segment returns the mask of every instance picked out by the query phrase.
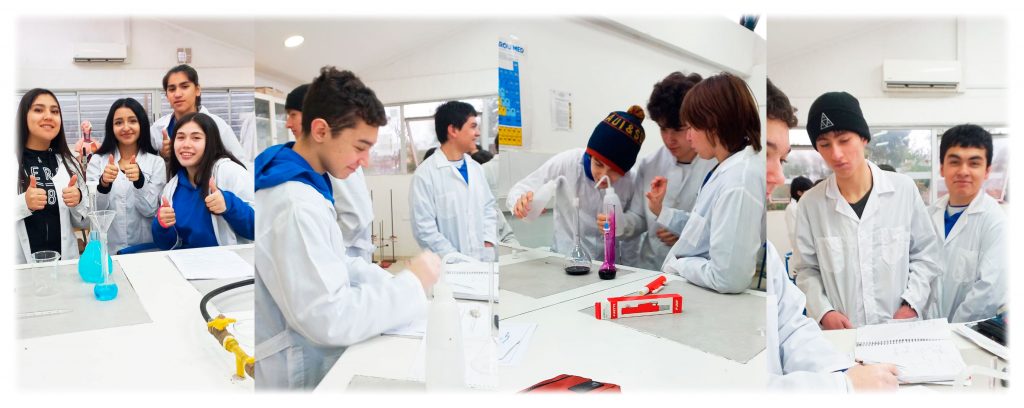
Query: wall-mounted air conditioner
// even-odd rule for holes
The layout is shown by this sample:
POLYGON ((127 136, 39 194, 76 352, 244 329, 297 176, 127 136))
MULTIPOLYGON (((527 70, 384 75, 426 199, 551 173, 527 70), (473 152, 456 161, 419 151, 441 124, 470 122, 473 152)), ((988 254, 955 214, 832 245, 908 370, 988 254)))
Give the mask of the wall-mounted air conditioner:
POLYGON ((106 43, 76 43, 74 46, 74 62, 118 62, 122 63, 126 61, 128 52, 126 43, 108 42, 106 43))
POLYGON ((884 60, 882 70, 882 87, 884 91, 909 92, 961 92, 962 69, 959 61, 941 60, 884 60))

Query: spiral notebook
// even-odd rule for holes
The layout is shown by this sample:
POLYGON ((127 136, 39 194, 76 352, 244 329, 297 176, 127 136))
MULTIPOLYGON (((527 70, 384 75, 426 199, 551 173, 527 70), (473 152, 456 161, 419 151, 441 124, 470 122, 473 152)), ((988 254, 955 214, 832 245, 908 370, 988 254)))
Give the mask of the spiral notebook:
POLYGON ((491 268, 495 269, 493 285, 493 294, 497 303, 498 299, 498 293, 499 287, 497 269, 497 263, 475 262, 460 263, 444 265, 445 271, 443 279, 450 283, 455 299, 487 301, 489 295, 488 284, 490 280, 491 268))
POLYGON ((903 323, 896 323, 865 326, 857 329, 855 356, 857 360, 867 363, 887 363, 896 365, 900 372, 898 379, 903 383, 927 383, 952 381, 966 366, 958 350, 952 340, 949 327, 945 319, 933 319, 903 323))

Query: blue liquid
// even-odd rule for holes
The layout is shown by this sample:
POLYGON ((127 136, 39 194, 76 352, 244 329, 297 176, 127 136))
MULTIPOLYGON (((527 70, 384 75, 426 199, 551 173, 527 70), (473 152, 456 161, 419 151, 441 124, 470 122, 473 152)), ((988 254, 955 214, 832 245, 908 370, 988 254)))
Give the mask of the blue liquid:
POLYGON ((97 300, 104 301, 111 300, 117 297, 118 289, 116 284, 111 283, 105 285, 99 284, 95 285, 94 290, 94 294, 97 300))
MULTIPOLYGON (((78 271, 82 280, 88 283, 102 283, 102 265, 100 261, 101 255, 101 250, 99 236, 97 232, 93 231, 90 235, 90 242, 86 247, 79 260, 78 267, 78 271)), ((107 260, 110 271, 114 271, 112 260, 108 255, 107 260)))

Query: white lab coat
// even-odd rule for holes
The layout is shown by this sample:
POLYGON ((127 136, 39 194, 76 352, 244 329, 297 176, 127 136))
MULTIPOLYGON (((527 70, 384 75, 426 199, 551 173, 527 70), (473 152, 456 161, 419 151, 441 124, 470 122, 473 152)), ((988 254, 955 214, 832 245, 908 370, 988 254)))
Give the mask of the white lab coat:
POLYGON ((642 208, 645 215, 642 221, 646 230, 640 242, 640 258, 636 266, 651 270, 658 270, 671 249, 658 238, 657 233, 658 228, 665 228, 679 236, 693 208, 705 176, 717 163, 717 159, 704 160, 697 156, 689 163, 679 163, 667 148, 662 146, 654 153, 644 157, 630 173, 634 176, 634 184, 639 193, 633 195, 635 208, 642 208), (667 190, 663 202, 663 207, 660 215, 656 216, 651 212, 647 204, 646 193, 650 192, 650 184, 657 175, 667 178, 667 190))
MULTIPOLYGON (((66 206, 62 198, 62 190, 67 186, 71 179, 64 166, 63 160, 58 155, 56 173, 52 178, 56 190, 61 229, 61 260, 67 260, 78 259, 80 255, 77 238, 74 233, 74 228, 86 228, 89 224, 87 216, 91 210, 89 206, 88 189, 86 188, 85 177, 73 168, 71 173, 78 174, 78 185, 81 192, 81 200, 78 206, 70 208, 66 206)), ((31 259, 31 248, 24 219, 32 215, 25 201, 25 192, 17 195, 17 200, 14 204, 17 220, 15 226, 17 238, 15 256, 15 264, 22 264, 29 263, 31 259)))
POLYGON ((783 262, 774 246, 768 241, 766 266, 767 274, 766 341, 767 361, 769 372, 768 388, 776 390, 798 390, 820 392, 849 392, 853 389, 845 373, 839 371, 853 366, 854 362, 849 356, 836 351, 824 337, 816 322, 802 314, 805 306, 805 296, 787 276, 783 262))
POLYGON ((798 201, 792 198, 785 210, 785 219, 787 230, 790 246, 793 249, 796 245, 796 218, 799 207, 798 201))
MULTIPOLYGON (((209 112, 204 106, 200 106, 199 112, 209 115, 216 122, 222 143, 227 151, 245 164, 246 168, 252 168, 252 162, 253 158, 247 154, 231 126, 220 117, 209 112)), ((153 145, 157 150, 161 149, 163 142, 163 130, 169 125, 172 114, 165 115, 154 122, 151 126, 151 138, 153 145)), ((168 137, 174 139, 173 129, 167 129, 168 137)))
POLYGON ((889 322, 904 300, 922 317, 931 291, 930 283, 941 271, 939 264, 941 246, 939 236, 928 216, 926 208, 912 179, 902 174, 881 171, 875 164, 868 161, 874 185, 860 219, 840 193, 834 174, 802 195, 797 221, 796 244, 791 262, 795 266, 797 285, 807 295, 807 315, 819 322, 828 311, 835 310, 847 316, 854 327, 889 322))
MULTIPOLYGON (((219 190, 229 191, 245 202, 256 211, 254 196, 254 185, 252 173, 228 158, 221 158, 214 164, 213 177, 219 190)), ((251 241, 235 233, 228 222, 220 215, 210 213, 212 221, 214 234, 219 245, 223 246, 250 243, 251 241)), ((173 206, 173 196, 178 184, 178 175, 174 175, 164 186, 161 197, 166 198, 173 206)))
POLYGON ((335 209, 337 216, 337 221, 342 233, 343 243, 349 256, 361 258, 371 263, 375 247, 372 241, 372 234, 374 215, 370 194, 362 168, 361 167, 344 179, 330 178, 332 185, 335 209))
MULTIPOLYGON (((934 282, 933 295, 929 304, 929 318, 945 318, 952 322, 968 322, 994 317, 1007 300, 1006 217, 996 200, 982 190, 964 211, 944 241, 942 256, 944 271, 934 282)), ((944 216, 949 199, 948 195, 939 199, 929 210, 935 227, 945 233, 944 216)))
POLYGON ((467 154, 462 155, 467 165, 469 184, 440 150, 420 164, 414 173, 409 199, 413 234, 420 248, 432 251, 442 257, 452 252, 458 252, 482 261, 491 251, 485 251, 485 241, 497 245, 497 230, 494 198, 489 187, 482 167, 467 154))
MULTIPOLYGON (((497 236, 499 242, 507 244, 520 245, 514 234, 514 231, 500 207, 496 198, 494 207, 496 212, 498 229, 497 236)), ((500 155, 495 155, 492 159, 482 165, 489 186, 493 194, 497 194, 498 190, 498 185, 499 161, 500 155)))
MULTIPOLYGON (((259 154, 256 118, 254 111, 242 112, 239 116, 240 120, 242 121, 238 137, 242 151, 249 158, 254 158, 259 154)), ((246 159, 238 158, 245 163, 248 170, 253 168, 246 159)))
POLYGON ((665 272, 677 274, 694 284, 723 293, 740 293, 749 287, 760 259, 757 254, 763 241, 763 233, 765 217, 765 159, 748 146, 744 150, 734 153, 718 166, 700 191, 693 209, 679 239, 671 249, 661 268, 665 272))
POLYGON ((419 281, 409 270, 393 275, 364 260, 346 255, 341 231, 336 221, 336 210, 319 192, 300 182, 290 181, 267 189, 261 189, 256 195, 261 204, 261 211, 256 223, 255 266, 256 291, 255 295, 257 379, 257 389, 313 389, 347 347, 426 316, 427 298, 419 281))
MULTIPOLYGON (((144 178, 144 187, 138 190, 122 171, 118 173, 107 194, 97 193, 96 200, 97 210, 115 210, 115 217, 108 230, 108 250, 110 254, 129 246, 153 242, 151 224, 160 204, 160 195, 166 184, 165 163, 161 156, 140 151, 136 157, 136 161, 144 178)), ((101 155, 95 154, 89 162, 87 172, 87 185, 97 189, 101 177, 109 161, 109 154, 101 155)), ((114 148, 115 165, 120 159, 120 152, 114 148)))
MULTIPOLYGON (((594 260, 604 260, 604 235, 597 227, 596 214, 608 212, 603 206, 604 190, 595 188, 595 182, 588 179, 584 172, 582 161, 585 148, 576 148, 555 155, 539 168, 517 183, 510 189, 507 199, 507 208, 513 208, 520 197, 530 191, 536 192, 543 184, 560 176, 565 176, 565 180, 556 188, 554 207, 554 236, 550 250, 566 256, 573 248, 576 217, 576 210, 573 206, 573 198, 579 197, 579 220, 583 247, 594 260)), ((637 252, 628 250, 629 240, 633 240, 637 248, 641 231, 642 209, 632 207, 632 198, 635 193, 632 176, 627 174, 612 184, 623 205, 623 219, 616 219, 617 236, 616 263, 632 266, 636 264, 637 252)))

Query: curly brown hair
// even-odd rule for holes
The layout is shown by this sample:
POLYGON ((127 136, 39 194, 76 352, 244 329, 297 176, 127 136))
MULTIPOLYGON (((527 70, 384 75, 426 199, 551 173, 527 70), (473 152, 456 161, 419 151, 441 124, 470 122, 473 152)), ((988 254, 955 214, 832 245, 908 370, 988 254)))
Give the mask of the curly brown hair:
POLYGON ((693 73, 686 75, 677 71, 670 74, 654 85, 647 106, 647 111, 652 119, 662 128, 669 129, 682 129, 682 124, 679 115, 680 108, 687 92, 703 79, 699 74, 693 73))
POLYGON ((309 135, 312 121, 318 118, 324 119, 328 124, 334 137, 344 129, 355 127, 358 119, 363 120, 367 125, 381 127, 387 124, 387 118, 383 105, 372 90, 364 85, 362 81, 351 71, 339 71, 333 66, 326 66, 321 68, 319 76, 313 80, 308 89, 302 108, 302 130, 304 135, 309 135))

